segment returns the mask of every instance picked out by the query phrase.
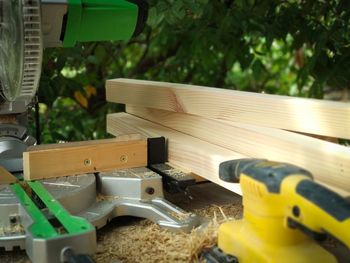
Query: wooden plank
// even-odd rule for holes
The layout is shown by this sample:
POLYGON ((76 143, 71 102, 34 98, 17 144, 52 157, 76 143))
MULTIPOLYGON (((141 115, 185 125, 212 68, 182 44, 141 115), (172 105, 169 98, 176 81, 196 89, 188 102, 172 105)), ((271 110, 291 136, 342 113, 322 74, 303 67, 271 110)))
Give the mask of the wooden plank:
POLYGON ((127 105, 127 111, 130 113, 140 117, 176 130, 225 148, 235 151, 254 158, 265 158, 278 161, 292 163, 308 170, 314 174, 315 179, 328 185, 334 187, 341 189, 350 193, 350 148, 311 137, 282 130, 275 129, 209 119, 198 116, 161 110, 150 109, 127 105))
POLYGON ((233 159, 245 158, 245 156, 230 150, 209 143, 193 137, 162 126, 125 113, 119 113, 107 115, 107 131, 116 136, 125 134, 131 130, 136 130, 141 134, 147 136, 163 136, 167 138, 168 148, 168 158, 170 163, 183 167, 202 177, 226 188, 236 193, 241 194, 241 190, 239 184, 235 183, 229 183, 221 181, 218 176, 218 169, 221 162, 233 159))
POLYGON ((14 176, 4 168, 0 166, 0 184, 6 184, 15 183, 17 180, 18 179, 14 176))
POLYGON ((106 90, 108 101, 141 106, 172 111, 192 114, 201 116, 211 118, 276 128, 342 138, 350 138, 350 103, 328 101, 272 95, 220 89, 189 85, 178 84, 125 79, 117 79, 107 81, 106 90))
POLYGON ((32 147, 23 154, 24 179, 29 180, 57 177, 111 170, 118 168, 126 168, 139 167, 147 165, 147 142, 144 140, 133 140, 127 141, 112 139, 99 140, 51 145, 39 146, 32 147))
POLYGON ((55 149, 69 148, 82 146, 86 146, 100 144, 108 144, 118 142, 124 142, 136 140, 141 140, 145 138, 145 137, 138 134, 134 132, 130 132, 129 134, 126 134, 117 138, 106 139, 100 140, 78 141, 74 142, 66 142, 54 144, 43 144, 39 145, 31 146, 27 148, 27 151, 50 150, 55 149))

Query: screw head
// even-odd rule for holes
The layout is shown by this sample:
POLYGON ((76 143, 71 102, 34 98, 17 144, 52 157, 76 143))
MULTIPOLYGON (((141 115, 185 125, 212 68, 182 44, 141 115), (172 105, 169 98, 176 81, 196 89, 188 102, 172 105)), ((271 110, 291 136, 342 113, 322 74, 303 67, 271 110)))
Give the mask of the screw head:
POLYGON ((128 156, 126 155, 121 155, 120 160, 123 164, 124 163, 128 162, 128 156))
POLYGON ((150 195, 153 195, 155 193, 155 189, 152 187, 147 187, 145 190, 146 193, 150 195))
POLYGON ((84 162, 85 167, 86 166, 90 166, 92 163, 91 159, 85 159, 84 162))

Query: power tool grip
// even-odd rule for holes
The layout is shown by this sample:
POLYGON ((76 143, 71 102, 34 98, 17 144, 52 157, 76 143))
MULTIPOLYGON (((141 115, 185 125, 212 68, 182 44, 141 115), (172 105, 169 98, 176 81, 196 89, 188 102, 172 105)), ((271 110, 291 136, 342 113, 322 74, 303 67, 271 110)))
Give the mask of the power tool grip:
POLYGON ((219 176, 221 180, 228 182, 239 182, 239 177, 243 174, 265 185, 267 189, 270 193, 280 193, 281 185, 284 179, 290 176, 303 175, 307 177, 312 178, 311 173, 306 170, 292 164, 269 161, 265 159, 257 159, 247 158, 245 159, 240 159, 227 161, 220 164, 219 169, 219 176))
POLYGON ((316 239, 324 237, 329 234, 343 243, 350 249, 350 235, 348 231, 343 231, 350 228, 350 203, 343 197, 323 186, 309 179, 303 179, 293 186, 295 189, 290 189, 284 193, 288 200, 295 204, 291 206, 291 202, 288 207, 292 207, 291 213, 288 217, 288 225, 292 228, 298 228, 306 234, 311 236, 316 239), (296 198, 292 197, 294 192, 296 198))
POLYGON ((345 199, 336 193, 310 180, 303 180, 296 186, 296 193, 315 205, 331 216, 336 220, 340 222, 350 219, 350 203, 345 199))
POLYGON ((219 168, 219 178, 222 180, 227 182, 238 183, 241 173, 245 171, 245 169, 255 164, 266 160, 262 159, 252 159, 246 158, 248 159, 243 159, 231 160, 220 163, 219 168))

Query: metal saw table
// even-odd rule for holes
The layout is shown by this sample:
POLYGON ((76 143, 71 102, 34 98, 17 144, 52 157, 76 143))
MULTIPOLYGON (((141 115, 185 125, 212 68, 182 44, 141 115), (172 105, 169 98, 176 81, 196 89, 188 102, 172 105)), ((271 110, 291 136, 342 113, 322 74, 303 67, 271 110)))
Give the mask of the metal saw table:
POLYGON ((168 165, 164 156, 165 140, 161 138, 161 147, 154 156, 149 148, 148 166, 123 169, 117 169, 107 172, 100 172, 7 184, 0 185, 0 221, 1 225, 0 238, 0 246, 7 251, 15 249, 25 249, 30 259, 34 262, 70 262, 67 256, 71 250, 77 255, 92 255, 96 250, 96 231, 104 226, 114 218, 121 216, 130 216, 146 218, 162 227, 176 231, 189 231, 202 223, 202 219, 194 214, 186 212, 168 201, 164 197, 163 186, 171 192, 186 191, 187 187, 196 183, 193 178, 168 165))

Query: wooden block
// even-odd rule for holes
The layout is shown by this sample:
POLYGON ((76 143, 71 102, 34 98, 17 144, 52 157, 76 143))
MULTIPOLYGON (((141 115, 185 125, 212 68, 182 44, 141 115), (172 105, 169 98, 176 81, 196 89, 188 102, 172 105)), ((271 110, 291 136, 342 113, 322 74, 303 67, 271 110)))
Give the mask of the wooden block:
POLYGON ((236 122, 252 124, 258 126, 262 126, 322 135, 340 138, 350 138, 350 103, 319 100, 253 93, 188 85, 158 82, 124 79, 107 80, 106 91, 108 101, 166 110, 176 112, 188 113, 205 117, 236 122))
POLYGON ((116 136, 125 134, 131 130, 137 130, 138 133, 147 136, 163 136, 167 138, 168 148, 168 158, 170 163, 178 166, 187 168, 190 171, 202 177, 226 188, 236 193, 241 194, 241 190, 239 184, 235 183, 228 183, 220 180, 218 174, 219 164, 224 161, 242 158, 246 158, 246 156, 230 150, 215 145, 176 131, 125 113, 116 113, 107 116, 107 131, 116 136))
POLYGON ((29 180, 57 177, 96 172, 112 170, 118 168, 127 168, 147 166, 147 142, 144 140, 125 140, 108 139, 106 140, 97 140, 82 142, 77 142, 61 144, 36 146, 32 147, 23 154, 24 179, 29 180))
POLYGON ((7 170, 0 166, 0 184, 6 184, 15 183, 17 180, 18 179, 9 172, 7 170))
POLYGON ((312 172, 316 180, 324 183, 329 186, 338 188, 346 192, 350 193, 350 148, 329 142, 307 136, 277 129, 253 126, 251 125, 220 121, 182 113, 176 113, 168 111, 143 108, 128 105, 126 110, 130 113, 142 118, 190 135, 192 136, 214 144, 254 158, 264 158, 277 161, 291 163, 304 168, 312 172))

